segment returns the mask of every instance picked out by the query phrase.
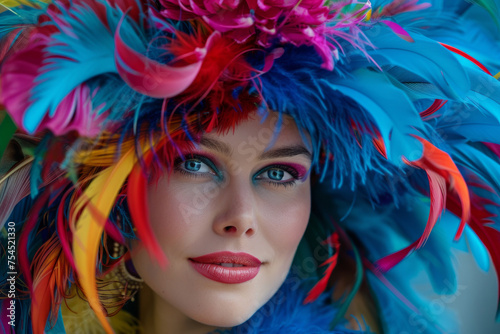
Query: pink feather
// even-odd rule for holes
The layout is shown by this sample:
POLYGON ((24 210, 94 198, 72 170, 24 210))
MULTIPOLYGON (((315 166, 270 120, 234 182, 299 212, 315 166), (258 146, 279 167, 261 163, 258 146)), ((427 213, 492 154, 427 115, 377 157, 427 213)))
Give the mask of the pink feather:
POLYGON ((385 24, 397 35, 401 38, 408 42, 409 42, 413 43, 414 41, 407 31, 406 31, 398 24, 392 21, 386 20, 379 21, 385 24))
POLYGON ((136 91, 145 95, 156 98, 167 98, 175 96, 179 94, 189 87, 199 73, 204 58, 207 51, 205 48, 197 48, 192 52, 198 60, 194 63, 183 67, 174 67, 162 64, 150 59, 130 48, 122 39, 120 35, 120 29, 123 19, 122 19, 119 24, 114 37, 116 47, 115 50, 115 61, 118 72, 124 81, 132 88, 136 91))

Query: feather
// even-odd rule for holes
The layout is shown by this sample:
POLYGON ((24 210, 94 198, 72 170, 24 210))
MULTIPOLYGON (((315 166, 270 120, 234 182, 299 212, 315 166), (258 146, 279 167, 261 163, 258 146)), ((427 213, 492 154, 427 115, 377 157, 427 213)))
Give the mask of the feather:
POLYGON ((427 3, 417 4, 419 0, 392 0, 387 4, 383 6, 374 7, 373 10, 372 18, 376 19, 383 17, 392 17, 400 14, 415 11, 419 11, 431 7, 431 3, 427 3))
POLYGON ((464 52, 459 49, 452 46, 448 45, 444 43, 439 43, 449 50, 464 57, 465 58, 471 61, 475 64, 485 72, 490 75, 492 75, 491 74, 487 68, 476 59, 464 52))
POLYGON ((380 22, 384 23, 386 25, 398 36, 404 40, 408 42, 413 43, 414 41, 407 31, 403 29, 400 25, 392 21, 386 20, 381 20, 380 22))
POLYGON ((413 34, 414 43, 408 43, 397 36, 387 27, 381 26, 377 30, 378 33, 371 36, 368 31, 367 34, 375 48, 375 50, 367 52, 380 67, 388 66, 401 68, 417 76, 422 80, 435 86, 450 99, 459 99, 469 91, 470 84, 467 75, 458 61, 451 53, 438 43, 421 35, 413 34))
POLYGON ((467 68, 471 83, 471 90, 467 93, 466 98, 471 103, 481 112, 485 113, 488 115, 496 118, 496 123, 500 123, 500 83, 492 77, 475 68, 467 68))
MULTIPOLYGON (((17 15, 15 9, 16 7, 25 6, 36 6, 37 2, 36 1, 26 0, 5 0, 0 3, 0 13, 7 10, 17 15)), ((40 0, 40 2, 45 2, 42 0, 40 0)))
MULTIPOLYGON (((490 254, 496 272, 500 272, 500 232, 490 224, 492 223, 493 214, 484 206, 490 204, 498 206, 498 203, 493 202, 490 200, 476 196, 472 193, 471 218, 469 225, 474 232, 484 245, 490 254)), ((461 215, 463 210, 457 198, 448 198, 447 207, 457 216, 461 215)), ((500 279, 497 283, 499 287, 498 294, 498 299, 499 305, 497 309, 497 321, 500 321, 500 279)))
POLYGON ((490 257, 488 253, 487 249, 481 240, 473 230, 468 225, 464 231, 466 237, 468 249, 469 249, 479 267, 486 272, 490 269, 490 257))
POLYGON ((495 21, 497 25, 499 25, 500 27, 499 17, 500 9, 497 4, 497 1, 493 0, 468 0, 466 1, 471 2, 477 4, 487 10, 487 11, 495 21))
POLYGON ((325 290, 329 281, 331 275, 333 271, 337 264, 340 246, 338 233, 334 233, 322 243, 327 244, 335 249, 334 254, 322 263, 319 267, 328 265, 328 266, 323 275, 323 276, 309 292, 305 300, 304 299, 304 304, 310 303, 316 300, 325 290))
POLYGON ((214 41, 220 38, 220 34, 216 33, 209 37, 207 41, 206 48, 197 48, 192 52, 197 61, 184 67, 173 67, 159 63, 142 55, 125 44, 120 34, 123 18, 119 24, 114 38, 116 49, 115 53, 117 70, 124 81, 131 87, 138 92, 147 96, 158 98, 167 98, 175 96, 184 91, 193 82, 201 68, 207 50, 214 41))
POLYGON ((91 306, 107 333, 112 333, 112 329, 106 319, 96 291, 96 267, 95 263, 99 244, 106 220, 105 219, 109 214, 121 187, 132 170, 134 163, 134 150, 128 150, 115 165, 104 170, 93 180, 84 192, 85 196, 81 197, 75 205, 77 213, 79 208, 83 208, 83 211, 78 220, 74 234, 73 247, 74 260, 82 288, 91 306), (93 215, 91 211, 90 204, 99 212, 99 215, 93 215), (90 202, 87 205, 87 198, 90 202))
MULTIPOLYGON (((466 107, 454 106, 450 112, 446 111, 436 119, 435 126, 436 131, 442 135, 450 146, 468 142, 500 142, 500 122, 497 117, 475 109, 466 107)), ((490 107, 490 111, 494 112, 498 114, 498 112, 490 107)))
POLYGON ((69 281, 69 267, 66 262, 60 245, 58 241, 57 235, 53 235, 52 238, 45 242, 41 248, 37 251, 32 263, 33 273, 34 271, 31 315, 33 332, 43 334, 50 311, 54 318, 64 295, 69 281))
POLYGON ((466 144, 457 144, 454 145, 452 154, 455 162, 463 168, 465 168, 476 175, 477 178, 481 180, 487 185, 492 188, 494 193, 500 194, 500 170, 498 167, 498 161, 470 145, 466 144))
MULTIPOLYGON (((3 86, 2 92, 4 103, 13 116, 15 121, 30 133, 35 132, 47 113, 52 118, 57 112, 58 116, 53 122, 57 125, 69 122, 71 115, 67 110, 58 110, 62 105, 71 106, 79 113, 84 112, 86 116, 77 117, 81 122, 91 115, 88 108, 89 92, 84 90, 72 92, 87 80, 103 73, 116 72, 114 64, 114 49, 113 36, 104 22, 100 21, 96 2, 95 12, 86 5, 76 4, 69 10, 60 5, 58 8, 60 15, 53 10, 48 13, 53 19, 52 26, 57 26, 57 22, 61 21, 67 24, 57 27, 67 33, 56 33, 38 41, 26 49, 9 58, 2 67, 3 86), (61 76, 67 79, 60 80, 61 76), (60 115, 63 111, 66 115, 60 115)), ((83 134, 93 135, 93 131, 85 132, 85 127, 81 125, 83 134)), ((108 26, 113 26, 112 22, 108 22, 108 26)), ((114 18, 110 13, 109 18, 114 18)))
POLYGON ((340 79, 331 84, 332 89, 338 90, 345 95, 350 97, 366 110, 374 121, 378 128, 386 149, 387 158, 397 165, 402 164, 402 157, 408 152, 419 152, 421 149, 416 140, 408 135, 412 133, 416 134, 418 129, 423 129, 423 125, 417 112, 411 102, 403 92, 395 89, 385 77, 376 73, 364 70, 359 70, 353 74, 355 80, 346 80, 340 79), (378 93, 379 90, 392 95, 391 100, 385 99, 383 94, 378 93), (392 110, 397 110, 397 112, 389 112, 392 110), (372 87, 377 87, 376 91, 372 87))
POLYGON ((471 212, 470 205, 470 197, 466 182, 455 164, 449 155, 445 152, 439 149, 424 139, 418 138, 422 143, 424 147, 423 154, 421 158, 415 161, 406 161, 409 165, 423 169, 427 174, 429 182, 429 193, 431 201, 430 211, 427 223, 423 233, 417 240, 401 250, 395 253, 378 260, 377 264, 381 270, 386 271, 390 269, 405 258, 410 252, 423 246, 427 240, 439 217, 445 207, 446 199, 450 197, 447 193, 447 188, 452 189, 459 198, 462 210, 460 225, 454 239, 458 239, 470 218, 471 212))
POLYGON ((421 112, 420 111, 420 116, 423 118, 427 117, 431 115, 443 107, 447 102, 447 101, 439 99, 436 99, 430 107, 425 110, 421 112))
POLYGON ((17 203, 23 198, 29 194, 30 187, 29 186, 30 164, 33 160, 33 157, 26 159, 13 168, 12 170, 0 179, 0 229, 2 228, 17 203))
POLYGON ((32 233, 37 223, 38 223, 39 215, 49 198, 50 194, 49 192, 43 192, 36 200, 33 205, 29 213, 29 215, 25 223, 24 223, 22 231, 19 237, 18 246, 18 259, 19 267, 25 279, 28 289, 33 293, 32 277, 30 268, 30 264, 28 251, 29 251, 28 245, 31 233, 32 233))
MULTIPOLYGON (((152 258, 156 258, 160 266, 164 268, 167 265, 168 261, 158 242, 153 233, 149 220, 149 215, 147 207, 147 194, 146 190, 147 182, 147 177, 139 161, 133 168, 128 180, 127 189, 127 200, 131 215, 132 220, 137 228, 137 232, 140 239, 145 246, 152 258)), ((144 163, 147 167, 151 164, 153 156, 152 152, 148 151, 144 158, 144 163)))

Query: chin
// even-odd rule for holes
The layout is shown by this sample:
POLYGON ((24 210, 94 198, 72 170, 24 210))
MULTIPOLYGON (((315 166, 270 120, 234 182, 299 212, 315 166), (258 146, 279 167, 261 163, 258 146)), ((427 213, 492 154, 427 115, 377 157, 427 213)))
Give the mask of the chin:
POLYGON ((233 307, 229 306, 222 307, 216 303, 207 311, 191 315, 190 318, 200 323, 211 326, 224 328, 225 327, 229 328, 240 325, 252 317, 252 315, 261 307, 257 306, 250 308, 247 301, 241 301, 239 307, 233 307))

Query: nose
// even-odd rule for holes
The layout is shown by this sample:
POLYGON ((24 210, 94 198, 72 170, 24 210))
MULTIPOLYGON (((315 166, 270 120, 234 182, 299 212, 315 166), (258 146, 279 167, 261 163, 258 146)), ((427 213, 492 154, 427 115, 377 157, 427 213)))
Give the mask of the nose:
POLYGON ((216 203, 219 208, 218 213, 214 219, 213 225, 213 229, 215 233, 221 236, 239 237, 242 236, 253 236, 257 230, 255 199, 251 185, 245 185, 241 183, 231 182, 227 186, 220 199, 222 203, 216 203))

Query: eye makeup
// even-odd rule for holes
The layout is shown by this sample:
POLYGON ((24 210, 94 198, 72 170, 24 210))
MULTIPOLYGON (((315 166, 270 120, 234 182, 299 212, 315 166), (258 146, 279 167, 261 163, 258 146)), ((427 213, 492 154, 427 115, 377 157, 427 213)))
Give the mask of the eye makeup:
POLYGON ((175 167, 175 171, 179 172, 182 174, 197 178, 209 175, 210 176, 215 177, 221 181, 223 176, 219 169, 214 162, 215 158, 211 158, 209 154, 202 154, 190 152, 183 155, 183 157, 177 157, 174 163, 175 167), (195 161, 203 164, 207 166, 212 172, 203 172, 191 171, 185 168, 186 167, 182 168, 181 165, 182 164, 191 161, 195 161))
POLYGON ((261 169, 257 172, 253 178, 254 182, 265 182, 273 186, 282 187, 292 186, 296 184, 297 180, 303 181, 305 179, 307 172, 306 168, 300 164, 290 163, 278 163, 269 165, 261 169), (280 170, 287 173, 292 177, 285 180, 274 180, 271 178, 263 178, 262 175, 272 170, 280 170))

